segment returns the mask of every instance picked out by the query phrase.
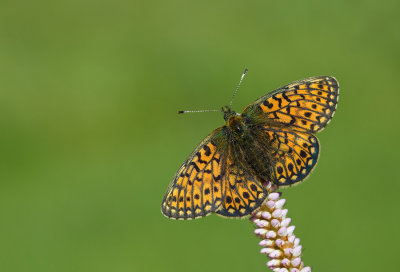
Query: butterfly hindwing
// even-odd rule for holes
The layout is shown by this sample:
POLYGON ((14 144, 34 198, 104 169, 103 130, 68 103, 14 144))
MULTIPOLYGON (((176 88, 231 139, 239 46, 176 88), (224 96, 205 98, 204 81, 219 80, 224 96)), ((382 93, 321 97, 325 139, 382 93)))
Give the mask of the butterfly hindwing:
POLYGON ((217 149, 216 133, 213 132, 197 147, 187 159, 178 171, 169 186, 166 194, 162 203, 162 212, 165 216, 176 219, 193 219, 199 217, 205 216, 213 212, 221 205, 224 198, 225 190, 221 174, 221 154, 217 149))
POLYGON ((249 174, 244 170, 239 169, 234 166, 228 169, 227 173, 224 177, 225 181, 225 199, 223 203, 216 212, 220 215, 226 217, 243 217, 251 214, 255 210, 260 207, 267 196, 268 192, 263 186, 261 181, 256 177, 249 174))
POLYGON ((273 173, 274 183, 280 186, 286 186, 294 184, 302 180, 309 175, 311 171, 317 162, 319 153, 319 143, 316 137, 308 133, 296 132, 283 128, 276 129, 269 127, 265 127, 264 129, 269 136, 271 144, 274 150, 273 153, 276 159, 276 162, 273 173))
POLYGON ((321 131, 330 121, 335 111, 338 100, 338 83, 334 77, 326 76, 314 77, 294 82, 276 90, 260 98, 246 108, 243 113, 248 114, 258 114, 265 118, 271 119, 283 123, 290 125, 293 130, 315 133, 321 131))

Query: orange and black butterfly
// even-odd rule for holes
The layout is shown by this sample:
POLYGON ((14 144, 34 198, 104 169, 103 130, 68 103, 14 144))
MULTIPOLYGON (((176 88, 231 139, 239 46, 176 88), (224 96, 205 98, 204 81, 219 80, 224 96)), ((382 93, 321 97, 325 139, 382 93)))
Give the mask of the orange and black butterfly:
POLYGON ((180 168, 170 184, 162 203, 162 213, 169 218, 180 219, 192 219, 205 216, 213 212, 226 217, 241 217, 249 215, 261 206, 268 193, 265 187, 267 181, 271 181, 279 187, 289 186, 304 180, 316 164, 319 153, 319 143, 314 134, 322 130, 331 120, 336 108, 338 100, 338 83, 334 77, 326 76, 320 76, 297 81, 271 92, 246 107, 241 114, 232 111, 230 107, 226 106, 222 109, 226 123, 209 134, 189 156, 180 168))

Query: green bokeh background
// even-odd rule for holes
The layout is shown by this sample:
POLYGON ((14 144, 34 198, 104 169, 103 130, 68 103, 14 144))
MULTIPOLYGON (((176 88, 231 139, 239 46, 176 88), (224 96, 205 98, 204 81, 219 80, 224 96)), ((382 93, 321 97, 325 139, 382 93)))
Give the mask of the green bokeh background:
POLYGON ((226 220, 215 215, 194 221, 172 221, 160 215, 160 204, 169 182, 184 159, 211 130, 224 123, 220 113, 176 115, 177 110, 219 108, 228 102, 244 68, 250 69, 234 102, 237 111, 267 92, 295 80, 318 75, 334 75, 340 83, 341 94, 337 113, 327 129, 318 135, 322 148, 319 164, 307 182, 283 191, 291 217, 304 247, 304 262, 316 271, 385 271, 397 266, 399 207, 399 84, 400 36, 399 1, 320 1, 316 0, 290 1, 253 0, 249 1, 216 0, 196 1, 89 1, 19 1, 1 0, 0 8, 0 271, 269 271, 265 266, 267 258, 259 253, 258 241, 248 220, 226 220))

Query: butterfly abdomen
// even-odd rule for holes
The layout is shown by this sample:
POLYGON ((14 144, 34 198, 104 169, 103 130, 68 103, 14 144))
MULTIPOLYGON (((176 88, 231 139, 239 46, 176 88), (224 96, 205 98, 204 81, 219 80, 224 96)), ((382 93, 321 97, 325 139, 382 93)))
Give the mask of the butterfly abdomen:
POLYGON ((271 181, 273 176, 272 173, 274 167, 276 163, 276 160, 274 154, 274 150, 271 145, 271 144, 263 131, 255 128, 252 128, 247 135, 245 135, 243 142, 243 148, 247 150, 246 159, 251 168, 253 173, 258 176, 267 181, 271 181))

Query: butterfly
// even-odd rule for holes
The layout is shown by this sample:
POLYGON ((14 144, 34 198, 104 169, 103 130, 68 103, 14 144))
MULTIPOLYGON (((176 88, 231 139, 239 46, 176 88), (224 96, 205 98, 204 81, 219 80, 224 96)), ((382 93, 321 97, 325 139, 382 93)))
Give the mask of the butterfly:
POLYGON ((272 182, 279 187, 285 187, 298 183, 307 177, 316 164, 319 154, 319 143, 314 134, 321 131, 332 119, 337 105, 339 88, 337 80, 330 76, 319 76, 296 81, 273 91, 259 98, 254 102, 246 107, 241 114, 235 112, 228 106, 223 107, 222 111, 224 115, 225 125, 214 130, 205 138, 189 156, 179 169, 169 186, 161 205, 162 213, 167 217, 175 219, 193 219, 216 213, 225 217, 245 217, 259 208, 269 193, 266 188, 267 182, 272 182))

